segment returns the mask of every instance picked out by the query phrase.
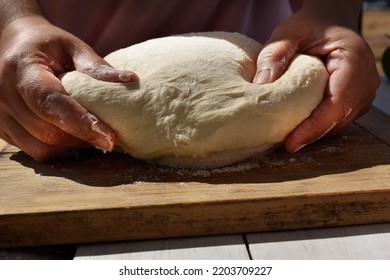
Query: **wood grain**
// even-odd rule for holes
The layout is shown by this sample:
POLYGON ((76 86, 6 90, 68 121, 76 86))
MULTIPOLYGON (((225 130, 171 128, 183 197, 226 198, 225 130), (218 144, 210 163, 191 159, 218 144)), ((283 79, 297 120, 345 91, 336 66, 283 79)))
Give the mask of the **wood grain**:
POLYGON ((370 111, 371 112, 354 122, 372 134, 385 143, 385 144, 390 145, 390 136, 389 121, 389 117, 383 113, 379 111, 374 108, 370 111))
MULTIPOLYGON (((7 247, 126 240, 179 237, 277 230, 383 222, 390 221, 390 146, 370 133, 368 129, 354 125, 336 137, 322 140, 293 155, 278 149, 267 157, 233 167, 195 172, 184 170, 167 169, 145 164, 119 154, 104 154, 90 150, 84 151, 76 158, 69 158, 47 164, 37 163, 21 152, 1 152, 0 157, 0 247, 7 247)), ((381 130, 388 130, 389 122, 385 120, 381 130)), ((369 122, 363 125, 375 126, 377 122, 369 122)))
POLYGON ((0 139, 0 152, 3 151, 4 148, 8 145, 4 140, 0 139))

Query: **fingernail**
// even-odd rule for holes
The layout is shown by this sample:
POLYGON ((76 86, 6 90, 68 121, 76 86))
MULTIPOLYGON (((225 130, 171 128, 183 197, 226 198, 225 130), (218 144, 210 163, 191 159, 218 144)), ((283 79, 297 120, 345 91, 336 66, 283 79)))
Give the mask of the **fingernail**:
POLYGON ((114 147, 113 146, 113 142, 112 142, 107 138, 108 139, 101 138, 97 138, 96 140, 95 138, 93 145, 94 143, 95 148, 99 149, 105 152, 110 151, 112 151, 114 147))
POLYGON ((264 84, 269 82, 271 77, 271 70, 269 69, 265 69, 263 70, 259 70, 261 71, 257 72, 254 78, 253 83, 258 84, 264 84))
POLYGON ((123 82, 133 82, 138 80, 138 78, 136 74, 131 72, 121 72, 123 73, 119 74, 119 79, 123 82))
POLYGON ((108 132, 104 132, 107 131, 107 127, 102 123, 94 116, 90 114, 88 118, 91 122, 91 129, 99 135, 101 137, 96 137, 93 141, 93 145, 94 143, 95 147, 104 151, 111 151, 114 147, 114 143, 111 136, 108 132))
POLYGON ((325 132, 315 139, 308 143, 301 144, 301 145, 294 149, 293 149, 292 153, 295 153, 302 149, 304 147, 316 141, 317 141, 327 134, 327 133, 333 129, 337 123, 338 122, 333 122, 332 124, 325 132))
POLYGON ((299 146, 292 151, 291 153, 295 153, 302 149, 303 148, 309 144, 301 144, 303 145, 299 146))
POLYGON ((110 151, 113 149, 114 145, 113 141, 112 141, 110 136, 103 132, 104 128, 99 122, 94 122, 91 127, 93 131, 94 131, 100 134, 102 136, 97 138, 94 141, 94 143, 96 147, 105 151, 110 151))

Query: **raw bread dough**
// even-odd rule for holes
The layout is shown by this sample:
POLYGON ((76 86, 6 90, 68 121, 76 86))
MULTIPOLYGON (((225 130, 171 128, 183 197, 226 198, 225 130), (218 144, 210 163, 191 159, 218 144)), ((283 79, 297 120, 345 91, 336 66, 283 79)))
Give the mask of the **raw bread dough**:
POLYGON ((67 92, 83 106, 110 126, 117 133, 119 146, 130 155, 136 158, 174 167, 205 168, 224 166, 264 152, 283 142, 287 135, 303 121, 321 101, 328 77, 328 73, 319 59, 303 55, 296 56, 285 74, 272 84, 258 85, 251 83, 256 71, 256 60, 262 46, 252 39, 237 33, 214 32, 210 33, 197 33, 153 39, 109 54, 105 59, 115 68, 133 70, 140 78, 139 83, 119 84, 99 81, 78 72, 70 72, 63 76, 62 82, 67 92))

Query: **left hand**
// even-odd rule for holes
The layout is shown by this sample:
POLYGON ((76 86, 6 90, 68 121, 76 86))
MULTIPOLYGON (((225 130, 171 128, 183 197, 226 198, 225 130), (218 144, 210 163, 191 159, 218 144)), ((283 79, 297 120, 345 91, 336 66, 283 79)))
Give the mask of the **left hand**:
POLYGON ((369 46, 360 35, 349 26, 337 23, 328 18, 322 18, 316 17, 302 9, 277 27, 264 47, 258 57, 257 73, 253 81, 260 84, 272 82, 279 78, 286 70, 292 58, 298 53, 316 56, 322 58, 330 76, 325 92, 324 99, 312 113, 310 117, 301 123, 287 138, 285 143, 286 151, 295 152, 325 135, 334 134, 345 128, 369 110, 380 82, 379 76, 376 68, 374 56, 369 46))

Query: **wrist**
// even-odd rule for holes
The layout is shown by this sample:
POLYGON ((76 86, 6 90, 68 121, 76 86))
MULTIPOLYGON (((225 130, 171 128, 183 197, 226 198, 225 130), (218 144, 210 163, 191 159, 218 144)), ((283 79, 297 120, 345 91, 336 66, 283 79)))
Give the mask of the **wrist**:
POLYGON ((37 1, 35 0, 0 0, 0 35, 4 29, 12 22, 20 18, 30 16, 37 16, 42 17, 41 10, 37 1))

